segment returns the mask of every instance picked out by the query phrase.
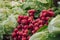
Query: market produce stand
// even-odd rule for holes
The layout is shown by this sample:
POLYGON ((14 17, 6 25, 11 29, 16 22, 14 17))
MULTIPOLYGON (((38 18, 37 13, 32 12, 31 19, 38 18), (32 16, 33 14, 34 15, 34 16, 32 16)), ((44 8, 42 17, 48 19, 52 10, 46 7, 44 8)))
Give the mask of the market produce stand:
POLYGON ((57 38, 56 39, 57 40, 59 40, 60 37, 58 37, 60 31, 58 27, 60 26, 59 23, 60 23, 59 18, 60 20, 60 14, 59 16, 60 12, 60 5, 59 7, 60 4, 58 3, 60 0, 1 0, 0 3, 0 40, 35 40, 33 39, 40 40, 47 40, 46 37, 48 37, 48 40, 55 40, 55 39, 53 38, 57 38), (55 36, 56 36, 56 37, 52 37, 55 36), (54 30, 53 28, 54 26, 54 30), (53 36, 50 36, 51 35, 53 36))

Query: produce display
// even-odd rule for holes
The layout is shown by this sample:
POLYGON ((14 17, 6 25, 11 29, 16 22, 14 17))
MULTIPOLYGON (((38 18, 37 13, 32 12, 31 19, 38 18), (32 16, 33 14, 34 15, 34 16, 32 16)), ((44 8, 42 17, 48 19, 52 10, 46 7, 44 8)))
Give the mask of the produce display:
POLYGON ((38 32, 36 31, 42 27, 44 26, 42 25, 48 25, 48 20, 52 17, 54 16, 54 12, 50 9, 51 10, 43 10, 40 14, 38 18, 34 19, 34 14, 36 11, 32 9, 33 10, 28 10, 29 15, 28 13, 29 16, 20 16, 19 14, 18 19, 18 21, 17 19, 18 24, 17 28, 15 28, 13 33, 12 34, 13 40, 29 40, 30 36, 35 33, 38 32))
POLYGON ((60 28, 59 30, 60 26, 59 28, 60 24, 59 26, 60 20, 59 22, 60 18, 59 20, 60 16, 59 14, 57 17, 56 15, 56 17, 52 19, 47 28, 47 30, 39 32, 33 35, 29 40, 60 40, 60 28))
POLYGON ((59 34, 60 36, 60 26, 59 28, 60 24, 60 14, 59 16, 60 12, 60 8, 59 4, 57 8, 53 3, 54 3, 53 0, 1 0, 0 3, 0 40, 59 40, 60 38, 59 34))

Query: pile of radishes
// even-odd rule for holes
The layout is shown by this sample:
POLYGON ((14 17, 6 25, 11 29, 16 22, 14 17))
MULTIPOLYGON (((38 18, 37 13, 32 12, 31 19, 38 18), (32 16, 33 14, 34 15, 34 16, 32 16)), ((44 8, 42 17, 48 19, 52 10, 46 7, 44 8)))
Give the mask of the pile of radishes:
POLYGON ((48 20, 55 15, 54 14, 54 13, 51 9, 47 10, 42 10, 42 11, 36 20, 35 18, 34 20, 34 15, 36 11, 37 10, 31 9, 33 10, 28 10, 28 16, 25 16, 19 15, 17 20, 18 24, 18 25, 14 30, 12 34, 12 36, 13 40, 29 40, 30 36, 37 32, 37 30, 41 28, 42 27, 44 26, 42 25, 48 25, 48 20))

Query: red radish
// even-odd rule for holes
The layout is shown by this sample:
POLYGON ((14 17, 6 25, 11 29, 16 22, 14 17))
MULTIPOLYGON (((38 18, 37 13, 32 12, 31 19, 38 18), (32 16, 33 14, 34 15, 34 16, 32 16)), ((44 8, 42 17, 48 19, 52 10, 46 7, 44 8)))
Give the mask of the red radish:
POLYGON ((28 20, 29 23, 33 21, 33 17, 29 17, 28 20))
POLYGON ((39 25, 39 29, 40 28, 44 25, 40 24, 42 25, 39 25))
POLYGON ((37 22, 40 24, 43 24, 43 20, 41 20, 37 22))
POLYGON ((35 27, 34 29, 36 32, 39 28, 40 27, 35 27))
POLYGON ((30 26, 26 25, 25 24, 24 29, 28 29, 28 27, 30 26))
POLYGON ((27 29, 23 32, 28 33, 28 29, 27 29))
POLYGON ((33 28, 33 24, 30 24, 29 27, 30 28, 32 29, 33 28))
POLYGON ((40 18, 39 18, 35 20, 36 22, 40 21, 40 18))
POLYGON ((24 19, 28 19, 28 16, 24 16, 24 19))
POLYGON ((22 37, 22 40, 27 40, 26 37, 22 37))
POLYGON ((32 24, 35 24, 37 22, 34 20, 33 19, 32 24))
POLYGON ((47 13, 46 12, 41 15, 44 17, 46 17, 47 13))
POLYGON ((30 10, 28 10, 28 13, 35 13, 37 11, 33 9, 30 10))
POLYGON ((16 33, 14 31, 12 34, 13 39, 15 36, 16 38, 16 33))
POLYGON ((22 33, 24 32, 17 32, 18 35, 22 36, 22 33))
POLYGON ((23 36, 27 36, 27 33, 23 33, 23 36))
POLYGON ((41 17, 42 20, 45 20, 45 17, 41 17))
POLYGON ((18 30, 22 28, 19 24, 17 27, 18 30))
POLYGON ((20 38, 22 37, 18 36, 18 40, 20 40, 20 38))
POLYGON ((22 19, 24 20, 21 20, 21 24, 28 24, 28 21, 26 19, 22 19))
POLYGON ((34 13, 29 13, 29 16, 34 16, 34 13))
POLYGON ((42 10, 42 13, 46 13, 48 11, 46 10, 42 10))
POLYGON ((34 25, 35 28, 35 26, 39 26, 38 22, 37 24, 36 22, 34 25))
POLYGON ((54 12, 50 12, 51 17, 54 16, 54 12))
POLYGON ((20 25, 21 21, 19 18, 17 21, 20 25))
POLYGON ((29 40, 30 36, 28 36, 27 39, 29 40))
POLYGON ((13 40, 17 40, 17 37, 16 37, 14 38, 13 39, 13 40))
POLYGON ((46 17, 45 19, 47 22, 50 18, 51 17, 46 17))
POLYGON ((19 14, 18 19, 22 19, 23 17, 24 16, 20 15, 19 14))
POLYGON ((32 33, 33 35, 35 32, 35 30, 33 30, 32 33))
POLYGON ((18 31, 17 27, 16 29, 15 27, 14 32, 17 33, 18 31))
POLYGON ((48 25, 48 22, 46 22, 46 25, 48 25))

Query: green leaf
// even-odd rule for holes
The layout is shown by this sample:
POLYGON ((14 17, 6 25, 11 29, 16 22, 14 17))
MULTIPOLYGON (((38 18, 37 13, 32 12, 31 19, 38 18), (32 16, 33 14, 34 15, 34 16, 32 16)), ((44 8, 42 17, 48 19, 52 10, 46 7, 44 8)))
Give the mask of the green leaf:
POLYGON ((48 29, 49 33, 60 34, 60 15, 57 15, 56 17, 52 19, 48 26, 48 29))
POLYGON ((36 33, 30 37, 30 40, 46 40, 48 37, 48 32, 47 31, 44 31, 36 33))
POLYGON ((14 28, 16 27, 17 23, 17 22, 13 14, 12 14, 6 19, 8 20, 4 20, 1 24, 3 25, 1 26, 5 28, 4 29, 5 34, 11 34, 14 28))
POLYGON ((38 0, 39 2, 44 3, 49 3, 45 0, 38 0))
POLYGON ((37 32, 38 32, 42 31, 47 30, 47 26, 45 24, 44 26, 40 28, 37 32))
POLYGON ((60 40, 60 33, 59 35, 55 35, 51 33, 50 33, 47 31, 44 31, 36 33, 35 34, 31 36, 29 40, 60 40))

